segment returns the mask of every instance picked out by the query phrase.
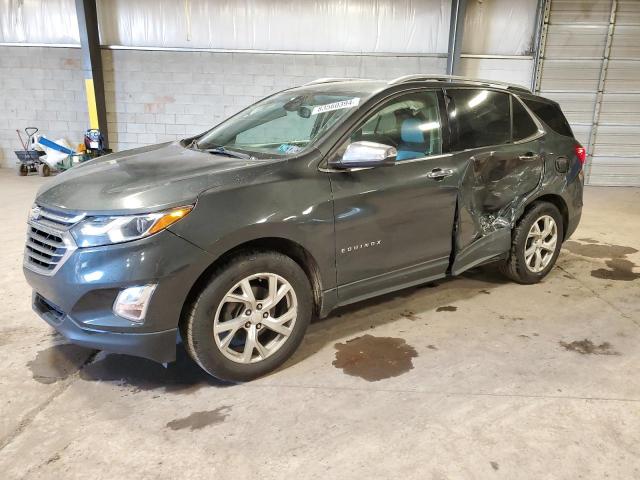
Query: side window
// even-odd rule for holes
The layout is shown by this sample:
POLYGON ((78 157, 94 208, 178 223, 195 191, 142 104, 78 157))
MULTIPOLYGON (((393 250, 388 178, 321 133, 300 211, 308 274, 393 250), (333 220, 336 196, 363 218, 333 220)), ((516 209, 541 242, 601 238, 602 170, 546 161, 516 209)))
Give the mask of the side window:
POLYGON ((341 147, 342 152, 351 143, 358 141, 367 141, 379 143, 395 147, 398 151, 397 162, 441 153, 442 140, 441 135, 441 124, 439 112, 438 97, 437 92, 416 92, 400 96, 388 102, 369 117, 351 134, 349 140, 341 147))
POLYGON ((448 99, 448 113, 452 132, 451 145, 451 150, 456 151, 485 146, 498 145, 510 142, 511 138, 511 128, 510 99, 508 94, 489 90, 477 89, 450 89, 446 91, 448 99))
POLYGON ((569 137, 573 137, 573 133, 564 115, 558 106, 554 104, 527 99, 523 100, 527 106, 546 124, 557 133, 569 137))
POLYGON ((517 98, 512 97, 512 109, 513 141, 521 140, 531 136, 537 133, 538 128, 526 110, 517 98))

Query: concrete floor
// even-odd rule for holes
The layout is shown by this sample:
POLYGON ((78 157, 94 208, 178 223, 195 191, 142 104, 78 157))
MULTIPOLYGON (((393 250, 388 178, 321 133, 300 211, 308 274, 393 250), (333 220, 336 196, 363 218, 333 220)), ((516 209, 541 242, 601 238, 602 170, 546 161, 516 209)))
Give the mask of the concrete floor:
POLYGON ((146 360, 94 352, 69 345, 30 310, 30 293, 21 271, 25 216, 42 178, 19 178, 8 170, 0 171, 0 202, 4 207, 0 285, 5 307, 0 314, 0 470, 2 478, 264 478, 418 478, 422 479, 473 478, 593 478, 640 479, 640 267, 640 188, 588 188, 583 223, 561 254, 557 267, 541 285, 521 286, 506 282, 491 268, 483 268, 430 288, 415 288, 336 312, 331 318, 313 324, 298 354, 280 371, 249 384, 226 387, 206 378, 184 355, 167 369, 146 360))

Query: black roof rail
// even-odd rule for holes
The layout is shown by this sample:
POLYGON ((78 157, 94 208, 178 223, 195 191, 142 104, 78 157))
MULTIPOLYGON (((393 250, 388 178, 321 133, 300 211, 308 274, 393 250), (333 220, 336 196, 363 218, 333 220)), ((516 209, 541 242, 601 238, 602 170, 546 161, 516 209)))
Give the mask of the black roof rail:
POLYGON ((432 81, 455 82, 467 83, 475 85, 487 86, 524 92, 531 93, 530 89, 521 85, 514 84, 493 80, 489 80, 477 79, 469 77, 450 75, 436 74, 432 75, 428 74, 413 74, 399 77, 388 82, 389 85, 393 85, 415 81, 432 81))

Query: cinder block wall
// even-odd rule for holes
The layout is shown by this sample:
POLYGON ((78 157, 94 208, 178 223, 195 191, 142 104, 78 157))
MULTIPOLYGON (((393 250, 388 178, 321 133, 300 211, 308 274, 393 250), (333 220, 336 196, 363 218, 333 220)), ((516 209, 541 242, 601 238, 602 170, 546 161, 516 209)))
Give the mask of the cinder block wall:
MULTIPOLYGON (((13 167, 17 161, 13 151, 22 149, 15 130, 31 126, 38 127, 42 133, 53 139, 64 137, 69 141, 80 142, 87 127, 87 111, 81 62, 80 50, 67 48, 11 47, 0 47, 0 166, 13 167)), ((26 136, 23 132, 23 137, 26 142, 26 136)))
MULTIPOLYGON (((442 58, 415 57, 189 52, 115 50, 102 50, 109 135, 112 148, 116 151, 159 142, 175 140, 203 131, 268 94, 321 77, 356 77, 389 78, 412 73, 444 73, 446 60, 442 58)), ((88 124, 79 49, 36 47, 0 47, 0 164, 12 168, 15 164, 14 149, 20 148, 14 129, 32 125, 53 138, 64 137, 73 144, 81 142, 88 124)))

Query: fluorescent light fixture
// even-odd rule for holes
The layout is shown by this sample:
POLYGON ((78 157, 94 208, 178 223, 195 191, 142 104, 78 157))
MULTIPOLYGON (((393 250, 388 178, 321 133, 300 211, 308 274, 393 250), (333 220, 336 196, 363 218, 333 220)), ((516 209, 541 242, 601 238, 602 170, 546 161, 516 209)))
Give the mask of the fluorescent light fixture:
POLYGON ((469 99, 468 106, 469 108, 473 108, 475 107, 487 99, 488 95, 488 91, 486 90, 482 90, 482 91, 470 100, 469 99))
POLYGON ((429 131, 437 129, 440 127, 440 123, 436 121, 434 121, 430 122, 424 123, 419 126, 420 131, 429 131))

